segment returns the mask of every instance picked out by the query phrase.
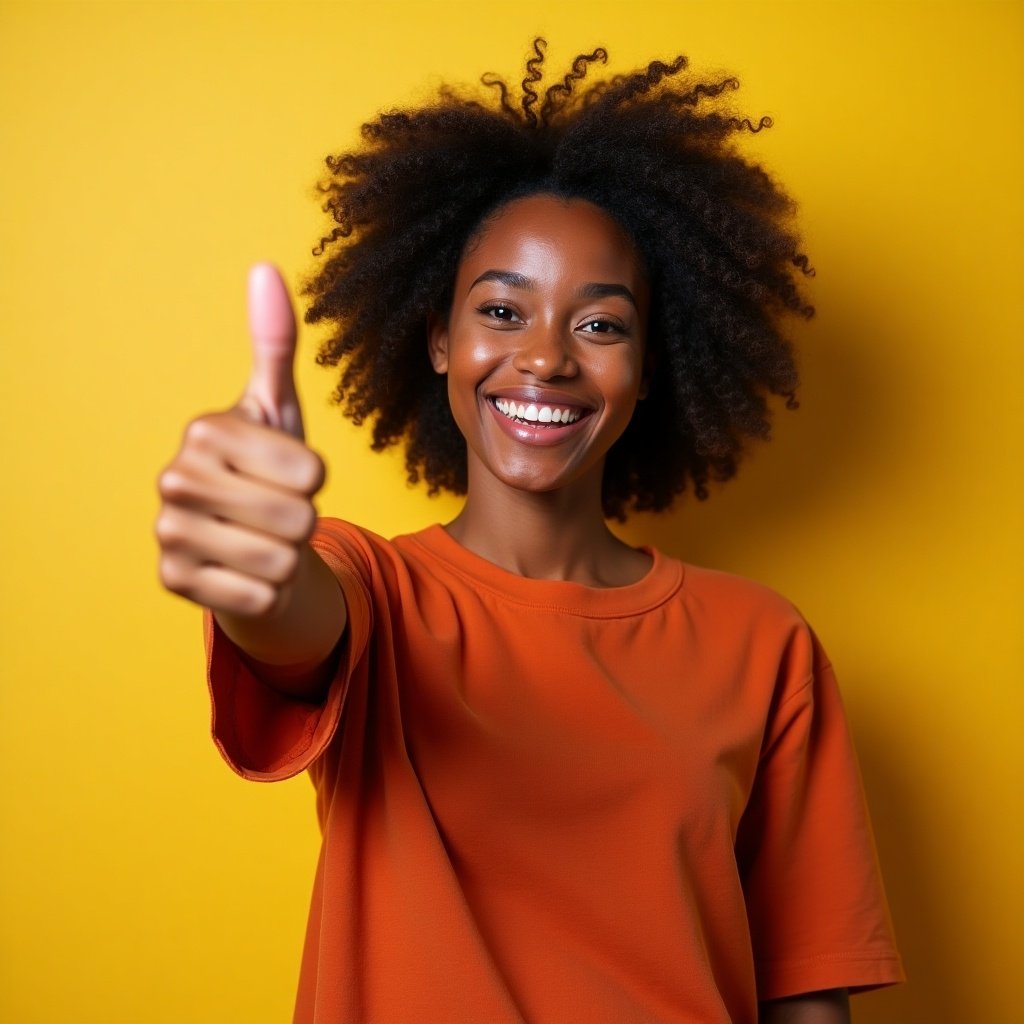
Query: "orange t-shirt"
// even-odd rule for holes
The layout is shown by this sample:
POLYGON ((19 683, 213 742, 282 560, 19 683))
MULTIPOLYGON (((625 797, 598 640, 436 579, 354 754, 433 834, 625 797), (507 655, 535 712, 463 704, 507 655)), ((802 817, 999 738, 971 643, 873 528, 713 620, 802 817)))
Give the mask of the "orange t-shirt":
POLYGON ((227 761, 245 778, 277 781, 308 769, 316 788, 323 843, 312 900, 295 1017, 300 1024, 511 1024, 517 1022, 756 1024, 758 1000, 835 987, 870 987, 902 981, 856 763, 832 670, 811 630, 792 606, 767 588, 727 574, 692 567, 653 551, 653 567, 639 583, 611 590, 518 577, 470 553, 438 526, 390 542, 337 520, 321 520, 312 543, 339 578, 351 616, 346 648, 324 706, 289 700, 261 683, 207 617, 215 737, 227 761))

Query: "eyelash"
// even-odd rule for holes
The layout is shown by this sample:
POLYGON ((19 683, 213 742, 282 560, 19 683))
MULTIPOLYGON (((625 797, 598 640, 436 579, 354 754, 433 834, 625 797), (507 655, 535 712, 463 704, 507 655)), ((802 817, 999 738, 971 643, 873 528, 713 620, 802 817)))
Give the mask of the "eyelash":
MULTIPOLYGON (((502 303, 491 303, 482 305, 477 309, 480 314, 497 320, 504 323, 513 323, 521 320, 518 313, 509 305, 502 303), (496 315, 498 311, 503 311, 512 315, 516 320, 500 317, 496 315)), ((586 332, 594 334, 625 334, 625 328, 618 322, 612 319, 599 317, 586 320, 579 326, 583 328, 598 325, 604 329, 586 332)))
POLYGON ((499 317, 495 315, 497 311, 502 310, 518 318, 518 313, 508 305, 503 303, 489 303, 479 307, 478 312, 483 315, 492 317, 503 322, 515 322, 503 317, 499 317))
POLYGON ((596 333, 605 334, 624 333, 624 329, 621 324, 610 319, 595 318, 585 322, 581 327, 589 327, 593 325, 599 325, 603 328, 607 328, 607 330, 593 331, 587 333, 596 333))

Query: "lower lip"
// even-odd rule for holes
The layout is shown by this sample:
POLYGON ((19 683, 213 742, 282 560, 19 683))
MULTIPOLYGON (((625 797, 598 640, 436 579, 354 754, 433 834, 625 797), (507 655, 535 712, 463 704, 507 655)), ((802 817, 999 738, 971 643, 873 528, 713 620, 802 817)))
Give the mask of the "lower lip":
POLYGON ((522 443, 537 446, 554 446, 570 438, 580 431, 590 415, 582 416, 572 423, 560 426, 552 426, 528 424, 513 420, 501 413, 491 401, 484 399, 485 403, 501 429, 511 438, 522 443))

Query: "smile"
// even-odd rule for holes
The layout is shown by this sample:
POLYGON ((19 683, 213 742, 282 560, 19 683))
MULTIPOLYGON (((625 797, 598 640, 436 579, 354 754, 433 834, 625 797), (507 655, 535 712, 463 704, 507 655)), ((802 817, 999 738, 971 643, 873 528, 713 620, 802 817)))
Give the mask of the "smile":
POLYGON ((571 424, 580 419, 585 411, 578 408, 562 407, 540 404, 524 404, 501 398, 491 398, 491 402, 505 417, 514 422, 533 424, 542 424, 554 426, 571 424))

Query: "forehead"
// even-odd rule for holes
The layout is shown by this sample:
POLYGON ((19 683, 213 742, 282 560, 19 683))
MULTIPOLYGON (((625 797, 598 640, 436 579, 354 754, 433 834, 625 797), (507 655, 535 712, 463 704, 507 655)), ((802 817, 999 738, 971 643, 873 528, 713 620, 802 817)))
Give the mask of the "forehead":
POLYGON ((585 200, 536 195, 512 201, 486 220, 467 248, 460 263, 459 277, 463 279, 472 272, 471 280, 483 270, 493 269, 545 271, 566 273, 585 281, 616 282, 638 287, 644 277, 642 262, 631 239, 618 223, 604 210, 585 200))

